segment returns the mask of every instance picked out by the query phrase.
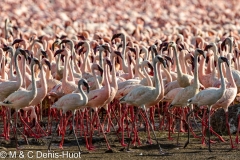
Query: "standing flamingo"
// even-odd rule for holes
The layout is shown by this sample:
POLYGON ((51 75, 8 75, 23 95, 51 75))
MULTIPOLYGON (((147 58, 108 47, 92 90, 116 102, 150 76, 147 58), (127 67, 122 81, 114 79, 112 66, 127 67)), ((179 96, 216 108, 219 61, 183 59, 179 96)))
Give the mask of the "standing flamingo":
POLYGON ((210 141, 210 112, 212 108, 213 103, 214 104, 223 96, 226 89, 226 87, 222 71, 222 68, 221 63, 225 62, 229 67, 229 62, 227 58, 223 57, 219 57, 218 60, 218 64, 221 80, 221 86, 220 88, 216 88, 212 87, 201 91, 193 97, 188 100, 188 103, 191 104, 196 104, 198 107, 206 105, 208 106, 208 112, 209 110, 208 117, 208 137, 209 135, 208 148, 209 152, 211 152, 210 141))
MULTIPOLYGON (((233 78, 231 70, 231 61, 229 61, 229 67, 227 67, 226 78, 227 76, 228 82, 230 82, 231 87, 227 88, 223 95, 212 107, 214 109, 223 108, 225 112, 226 120, 226 125, 228 129, 228 134, 229 132, 231 146, 232 148, 236 148, 237 147, 233 146, 231 135, 230 128, 228 120, 228 109, 229 105, 233 102, 237 94, 237 87, 233 78)), ((230 54, 232 53, 230 53, 226 56, 228 56, 228 59, 230 59, 232 58, 230 54)))
MULTIPOLYGON (((156 87, 144 86, 140 86, 134 89, 127 94, 127 95, 120 99, 120 103, 126 103, 135 106, 139 106, 144 110, 150 126, 154 134, 154 136, 159 147, 160 154, 161 152, 162 154, 162 150, 159 144, 154 131, 147 114, 145 106, 146 106, 150 103, 156 100, 159 95, 159 90, 160 84, 158 83, 156 83, 156 87)), ((158 62, 165 64, 165 60, 161 57, 160 56, 156 56, 153 61, 154 65, 154 70, 155 82, 159 82, 158 75, 157 67, 156 67, 158 62)), ((152 52, 153 52, 157 54, 156 46, 154 44, 151 48, 152 52)), ((135 116, 135 120, 138 115, 138 111, 135 116)))
POLYGON ((41 67, 39 62, 36 58, 32 58, 31 62, 31 66, 32 82, 33 88, 31 91, 25 90, 20 90, 16 91, 11 94, 2 102, 0 102, 0 106, 1 105, 11 108, 14 108, 16 113, 15 125, 15 129, 14 131, 17 148, 18 148, 17 139, 17 135, 16 131, 17 125, 18 113, 19 109, 23 108, 24 107, 29 106, 33 99, 36 97, 37 94, 36 83, 33 68, 35 64, 38 64, 40 69, 41 67))
MULTIPOLYGON (((88 102, 88 98, 85 92, 83 91, 82 86, 83 84, 87 89, 87 93, 89 93, 89 86, 86 80, 85 79, 81 79, 78 83, 78 88, 80 92, 81 93, 74 93, 68 94, 62 97, 56 102, 53 104, 51 108, 54 108, 61 109, 63 114, 64 114, 64 117, 62 121, 64 122, 62 132, 62 139, 59 145, 59 146, 61 149, 63 148, 64 138, 66 130, 67 122, 68 122, 68 118, 66 118, 66 112, 70 110, 71 111, 72 111, 73 118, 72 123, 74 134, 76 140, 78 145, 79 152, 81 151, 78 140, 76 136, 74 122, 76 110, 81 108, 82 109, 85 107, 88 102)), ((52 137, 50 144, 49 142, 48 150, 50 150, 51 143, 53 138, 53 134, 52 137)))

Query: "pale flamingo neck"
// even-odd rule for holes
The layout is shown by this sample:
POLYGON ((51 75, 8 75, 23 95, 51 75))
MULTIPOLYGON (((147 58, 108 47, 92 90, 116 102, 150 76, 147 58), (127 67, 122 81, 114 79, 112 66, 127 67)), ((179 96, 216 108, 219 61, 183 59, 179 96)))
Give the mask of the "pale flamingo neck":
POLYGON ((19 69, 18 60, 17 61, 19 53, 16 53, 14 58, 16 67, 16 71, 17 81, 19 88, 22 86, 23 81, 21 73, 19 69))
POLYGON ((127 66, 125 58, 126 58, 126 38, 125 34, 122 34, 122 53, 123 57, 122 62, 123 71, 126 73, 128 73, 129 69, 128 71, 128 66, 127 66))
MULTIPOLYGON (((165 74, 167 81, 167 83, 172 82, 172 77, 168 69, 167 69, 163 67, 163 71, 165 74)), ((161 74, 161 76, 162 76, 162 75, 161 74)))
MULTIPOLYGON (((158 98, 158 101, 162 100, 164 96, 164 89, 163 80, 161 72, 161 63, 158 63, 158 69, 159 75, 160 89, 159 87, 160 94, 158 98)), ((163 68, 165 69, 164 66, 163 68)))
POLYGON ((151 79, 145 68, 145 67, 149 67, 147 65, 148 61, 143 61, 141 67, 145 77, 147 80, 148 86, 154 87, 153 86, 153 84, 151 79))
POLYGON ((225 82, 222 71, 222 66, 220 62, 218 62, 218 65, 220 74, 221 82, 221 86, 220 90, 223 91, 226 89, 226 85, 225 82))
MULTIPOLYGON (((73 70, 72 71, 72 66, 70 64, 72 63, 68 63, 69 77, 69 81, 74 81, 73 70)), ((69 58, 69 60, 70 60, 70 59, 69 58)), ((68 75, 67 74, 67 76, 68 76, 68 75)))
POLYGON ((154 59, 153 61, 154 65, 153 63, 154 70, 154 74, 155 84, 155 95, 158 96, 159 96, 160 92, 160 85, 159 78, 158 74, 157 65, 158 62, 154 59))
POLYGON ((179 78, 183 76, 181 75, 183 75, 182 70, 180 66, 179 62, 178 58, 179 60, 177 53, 177 49, 175 45, 173 48, 174 52, 173 50, 175 56, 175 60, 177 69, 177 74, 179 78))
POLYGON ((79 91, 82 96, 82 101, 85 103, 82 105, 86 105, 88 101, 88 97, 85 92, 84 92, 82 88, 82 84, 78 85, 78 87, 79 91))
POLYGON ((134 75, 133 74, 133 70, 131 66, 130 61, 131 56, 129 56, 127 60, 128 64, 128 72, 129 76, 128 74, 129 79, 132 79, 134 75))
POLYGON ((36 81, 35 80, 34 71, 33 66, 34 68, 34 63, 32 63, 31 66, 31 70, 32 82, 32 86, 31 95, 34 97, 36 97, 37 93, 36 81))
MULTIPOLYGON (((199 54, 195 52, 194 57, 194 82, 193 86, 196 88, 199 88, 200 86, 199 78, 198 67, 198 58, 199 54)), ((204 59, 204 57, 201 58, 204 59)))
POLYGON ((187 70, 186 67, 184 59, 185 61, 185 53, 183 49, 180 53, 179 58, 180 66, 182 70, 182 74, 183 73, 187 74, 187 70))
POLYGON ((25 77, 26 71, 26 62, 24 56, 22 56, 21 60, 22 64, 21 62, 22 66, 21 68, 22 70, 22 74, 23 82, 22 87, 25 88, 26 88, 26 81, 25 77))
POLYGON ((90 44, 87 42, 85 42, 85 45, 87 49, 85 55, 86 55, 84 59, 83 67, 83 71, 84 73, 89 72, 87 70, 87 66, 88 64, 86 63, 90 63, 89 60, 88 56, 90 52, 90 44))
POLYGON ((116 68, 115 67, 116 59, 114 55, 112 61, 113 64, 111 65, 113 65, 112 70, 112 78, 111 87, 116 88, 114 89, 118 90, 118 87, 116 75, 116 68))
MULTIPOLYGON (((201 77, 205 75, 205 60, 203 56, 201 57, 200 58, 200 62, 199 69, 200 67, 199 72, 199 76, 201 77)), ((194 60, 194 66, 195 64, 195 59, 194 60)), ((195 56, 193 57, 195 58, 195 56)))
MULTIPOLYGON (((5 79, 4 80, 6 79, 5 72, 5 57, 2 53, 1 55, 2 55, 0 59, 0 64, 2 65, 1 72, 1 79, 5 79)), ((0 48, 0 50, 1 50, 1 49, 0 48)))
POLYGON ((95 81, 96 87, 96 89, 100 89, 101 87, 101 86, 98 79, 96 75, 94 65, 96 64, 93 64, 91 68, 93 76, 95 81))
POLYGON ((63 81, 67 82, 68 70, 69 59, 69 55, 67 55, 69 54, 65 55, 65 61, 64 66, 63 77, 63 81))
MULTIPOLYGON (((43 65, 42 68, 40 72, 40 75, 41 87, 42 88, 44 93, 47 94, 47 86, 46 77, 44 72, 43 65)), ((47 70, 50 70, 48 68, 47 66, 47 70)))
POLYGON ((231 66, 231 62, 230 60, 229 66, 228 68, 227 64, 225 64, 227 72, 226 73, 226 77, 228 81, 229 83, 230 81, 231 87, 236 88, 237 88, 236 84, 233 78, 231 66))

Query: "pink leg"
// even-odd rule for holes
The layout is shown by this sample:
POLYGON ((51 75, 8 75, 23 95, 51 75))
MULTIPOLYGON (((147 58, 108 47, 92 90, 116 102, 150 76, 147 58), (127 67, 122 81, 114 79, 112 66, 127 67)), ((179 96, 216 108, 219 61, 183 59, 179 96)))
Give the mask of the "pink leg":
POLYGON ((236 140, 235 140, 238 145, 240 141, 239 140, 240 125, 240 113, 238 116, 238 129, 236 135, 236 140))
POLYGON ((98 113, 96 113, 98 121, 98 125, 99 124, 101 129, 106 142, 108 150, 111 150, 111 148, 109 144, 106 136, 104 132, 103 126, 101 124, 100 119, 98 115, 98 113))
POLYGON ((237 148, 235 145, 234 147, 233 144, 230 130, 230 126, 228 120, 228 112, 225 113, 226 119, 226 125, 228 129, 228 131, 230 138, 231 145, 232 149, 237 148))

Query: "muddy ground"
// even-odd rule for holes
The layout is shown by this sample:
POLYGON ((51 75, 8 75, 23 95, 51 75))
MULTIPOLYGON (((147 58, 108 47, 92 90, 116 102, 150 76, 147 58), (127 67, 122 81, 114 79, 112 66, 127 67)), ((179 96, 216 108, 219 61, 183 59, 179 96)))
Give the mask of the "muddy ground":
MULTIPOLYGON (((131 145, 129 153, 122 147, 118 141, 118 139, 114 133, 107 134, 113 153, 104 153, 107 149, 102 133, 101 135, 95 134, 93 139, 93 143, 96 149, 92 151, 88 151, 85 146, 84 138, 80 137, 79 141, 81 145, 81 149, 86 153, 81 154, 81 158, 86 160, 97 159, 127 159, 131 160, 138 159, 146 159, 144 160, 153 159, 194 159, 235 159, 239 159, 240 153, 239 149, 230 149, 229 136, 222 136, 226 142, 220 142, 218 138, 214 136, 211 137, 211 139, 216 141, 216 143, 212 144, 212 153, 208 152, 207 146, 201 146, 201 139, 196 139, 191 136, 191 140, 189 144, 186 149, 183 149, 183 146, 186 140, 187 133, 180 133, 180 146, 176 146, 177 133, 172 134, 173 140, 168 140, 168 131, 156 131, 157 137, 165 154, 161 155, 158 151, 158 147, 153 139, 152 145, 146 143, 147 137, 146 138, 147 133, 143 130, 139 132, 139 133, 142 144, 141 146, 135 146, 135 147, 131 145)), ((26 145, 26 142, 20 136, 19 138, 20 150, 17 151, 16 157, 9 157, 9 151, 16 151, 15 146, 14 140, 7 142, 2 139, 0 140, 1 148, 1 154, 4 150, 8 154, 5 159, 20 159, 24 158, 39 159, 59 159, 63 158, 67 160, 67 153, 75 153, 75 158, 68 158, 69 159, 76 159, 80 158, 77 155, 78 151, 77 144, 74 138, 73 133, 65 138, 64 146, 63 150, 59 149, 58 146, 60 141, 60 137, 54 136, 54 140, 51 148, 53 153, 57 153, 60 155, 64 152, 66 156, 57 158, 56 157, 50 158, 51 156, 44 157, 39 152, 47 154, 47 147, 51 137, 47 137, 36 140, 32 138, 29 138, 29 145, 26 145), (29 154, 29 158, 27 154, 29 154)), ((233 139, 235 143, 235 136, 233 136, 233 139)), ((195 132, 199 135, 201 133, 195 132)), ((240 147, 238 144, 238 148, 240 147)))

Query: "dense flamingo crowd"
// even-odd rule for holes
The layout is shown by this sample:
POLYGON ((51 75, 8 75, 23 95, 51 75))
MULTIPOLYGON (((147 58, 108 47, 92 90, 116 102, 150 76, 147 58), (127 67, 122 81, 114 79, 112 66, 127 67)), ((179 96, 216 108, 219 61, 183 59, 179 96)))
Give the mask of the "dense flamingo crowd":
MULTIPOLYGON (((234 101, 238 101, 238 93, 240 93, 240 64, 239 51, 240 47, 239 24, 239 6, 236 1, 224 2, 215 0, 210 3, 204 0, 194 1, 187 0, 175 1, 157 1, 149 0, 129 1, 121 0, 117 1, 73 0, 64 1, 52 0, 34 1, 9 0, 1 3, 0 22, 0 61, 1 65, 0 88, 0 112, 1 136, 10 141, 11 133, 14 133, 17 148, 19 147, 17 138, 19 134, 23 136, 26 142, 28 137, 40 138, 52 135, 52 141, 55 135, 62 137, 59 147, 63 149, 65 133, 68 128, 73 131, 80 151, 81 151, 77 136, 84 136, 87 150, 94 150, 92 139, 97 130, 104 136, 108 151, 112 150, 107 138, 107 133, 114 132, 122 146, 129 148, 129 144, 136 145, 141 145, 138 133, 139 124, 143 123, 147 131, 148 142, 152 143, 150 134, 151 130, 158 145, 160 153, 164 153, 154 133, 166 129, 169 133, 168 138, 171 139, 171 134, 175 131, 183 132, 188 131, 188 140, 185 144, 184 149, 189 144, 190 131, 195 138, 199 138, 204 146, 207 142, 209 151, 211 151, 210 135, 214 133, 221 141, 225 140, 211 128, 210 121, 212 113, 222 107, 225 112, 231 148, 235 148, 239 141, 238 136, 240 128, 240 114, 238 113, 238 127, 236 131, 236 139, 232 141, 228 118, 228 108, 234 101), (195 119, 201 120, 202 133, 200 137, 195 134, 193 126, 195 119), (204 138, 208 129, 208 139, 204 138), (55 129, 54 122, 58 124, 55 129)), ((50 151, 51 141, 48 147, 50 151)))

